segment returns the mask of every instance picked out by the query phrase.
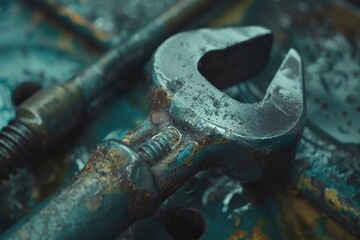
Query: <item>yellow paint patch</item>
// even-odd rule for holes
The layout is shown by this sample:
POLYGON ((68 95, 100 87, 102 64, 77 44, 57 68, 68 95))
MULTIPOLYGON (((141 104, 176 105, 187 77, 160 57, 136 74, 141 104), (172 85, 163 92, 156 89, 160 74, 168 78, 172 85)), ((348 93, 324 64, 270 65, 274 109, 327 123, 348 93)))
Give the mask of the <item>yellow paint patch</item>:
POLYGON ((328 233, 336 239, 339 240, 354 240, 359 239, 349 233, 336 222, 333 220, 329 218, 330 219, 327 219, 325 224, 326 230, 328 233))
POLYGON ((316 224, 317 221, 321 218, 321 214, 306 201, 300 198, 292 198, 291 205, 293 211, 296 211, 297 216, 301 218, 305 223, 306 225, 310 226, 316 224))
POLYGON ((84 17, 72 11, 65 7, 59 7, 55 10, 59 13, 58 14, 62 16, 70 19, 74 24, 82 26, 90 30, 91 32, 98 40, 103 41, 109 40, 111 36, 108 34, 99 30, 89 21, 84 17))
POLYGON ((301 175, 297 184, 297 186, 299 189, 306 190, 311 190, 318 198, 321 194, 321 190, 313 185, 311 181, 311 178, 307 177, 308 176, 301 175))
POLYGON ((344 239, 355 240, 355 238, 338 224, 333 220, 327 217, 323 216, 319 210, 315 208, 307 201, 293 194, 289 194, 279 198, 282 209, 279 217, 282 224, 283 234, 286 239, 296 239, 305 240, 309 239, 322 240, 340 240, 344 239))
POLYGON ((236 1, 232 6, 228 8, 229 10, 227 11, 215 20, 209 24, 209 27, 217 27, 241 22, 244 16, 246 11, 252 2, 252 0, 244 0, 242 1, 236 1))
MULTIPOLYGON (((359 218, 360 217, 360 213, 356 209, 341 202, 341 201, 338 195, 339 194, 336 190, 332 189, 325 189, 324 194, 325 201, 327 202, 330 207, 341 213, 344 213, 345 211, 346 216, 344 217, 348 217, 350 215, 354 216, 357 218, 359 218)), ((351 221, 351 219, 346 219, 349 221, 351 221)))
POLYGON ((77 14, 74 12, 65 7, 58 7, 57 10, 58 13, 63 16, 66 17, 70 18, 72 21, 78 24, 83 25, 88 24, 88 22, 85 18, 78 14, 77 14))
POLYGON ((58 39, 58 43, 57 45, 62 49, 66 50, 68 52, 72 52, 76 51, 74 49, 73 40, 73 36, 70 35, 65 32, 61 32, 59 37, 58 39))
POLYGON ((237 218, 235 221, 234 225, 237 227, 240 226, 241 221, 240 218, 237 218))
POLYGON ((318 212, 314 209, 304 200, 291 195, 287 196, 282 196, 280 199, 281 213, 279 217, 281 222, 283 226, 283 235, 285 239, 295 239, 304 240, 308 237, 304 232, 312 232, 316 222, 318 221, 321 216, 318 212))

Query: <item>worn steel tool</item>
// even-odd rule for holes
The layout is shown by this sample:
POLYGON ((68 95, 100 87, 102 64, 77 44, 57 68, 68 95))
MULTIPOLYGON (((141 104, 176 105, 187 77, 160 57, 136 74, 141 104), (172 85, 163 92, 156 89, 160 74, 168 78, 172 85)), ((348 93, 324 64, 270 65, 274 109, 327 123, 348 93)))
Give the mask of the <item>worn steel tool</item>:
POLYGON ((26 217, 4 235, 4 239, 49 239, 96 238, 109 239, 117 237, 135 221, 154 214, 162 202, 175 192, 179 187, 200 170, 210 167, 218 168, 231 177, 247 181, 256 181, 262 178, 272 177, 288 168, 294 156, 305 122, 305 106, 301 59, 296 50, 290 50, 270 85, 263 100, 254 104, 241 103, 231 98, 215 87, 223 88, 249 77, 259 71, 268 60, 272 42, 272 36, 269 30, 259 27, 244 27, 242 28, 204 29, 177 34, 166 41, 159 47, 152 60, 151 114, 149 118, 121 139, 106 140, 95 148, 85 168, 74 178, 72 183, 64 187, 35 209, 26 217))
POLYGON ((216 0, 183 0, 141 29, 126 41, 122 43, 99 59, 96 63, 63 84, 59 84, 47 89, 42 90, 31 97, 17 108, 16 117, 0 133, 0 179, 7 179, 10 174, 16 173, 16 169, 30 162, 35 154, 55 144, 75 126, 80 122, 89 104, 118 79, 147 60, 158 45, 169 36, 193 20, 216 2, 216 0))

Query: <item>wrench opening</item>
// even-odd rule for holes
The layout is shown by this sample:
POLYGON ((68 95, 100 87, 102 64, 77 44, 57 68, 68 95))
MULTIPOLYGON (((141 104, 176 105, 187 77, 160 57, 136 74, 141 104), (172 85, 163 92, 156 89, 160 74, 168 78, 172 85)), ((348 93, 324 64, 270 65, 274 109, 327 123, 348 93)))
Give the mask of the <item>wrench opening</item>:
POLYGON ((259 35, 258 37, 224 49, 211 51, 204 54, 198 62, 198 70, 201 74, 205 78, 218 89, 223 90, 236 84, 238 84, 259 73, 267 64, 271 52, 271 48, 273 41, 273 34, 259 35))

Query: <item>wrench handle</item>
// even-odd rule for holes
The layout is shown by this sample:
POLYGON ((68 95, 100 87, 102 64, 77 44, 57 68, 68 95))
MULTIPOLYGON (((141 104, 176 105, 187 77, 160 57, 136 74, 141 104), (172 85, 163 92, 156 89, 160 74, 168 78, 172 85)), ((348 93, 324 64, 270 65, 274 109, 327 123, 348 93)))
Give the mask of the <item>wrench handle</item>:
POLYGON ((114 239, 120 235, 135 221, 153 214, 160 207, 160 198, 159 189, 148 164, 135 152, 123 143, 112 140, 104 142, 95 148, 90 159, 85 168, 75 176, 72 182, 63 187, 42 203, 16 225, 2 236, 5 239, 114 239))

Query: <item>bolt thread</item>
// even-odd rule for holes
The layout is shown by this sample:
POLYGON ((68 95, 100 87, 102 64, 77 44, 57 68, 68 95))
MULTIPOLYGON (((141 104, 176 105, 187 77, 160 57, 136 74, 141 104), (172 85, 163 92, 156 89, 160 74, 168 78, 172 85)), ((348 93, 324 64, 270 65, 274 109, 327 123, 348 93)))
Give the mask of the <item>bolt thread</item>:
POLYGON ((16 120, 13 120, 5 127, 1 130, 0 135, 0 179, 8 179, 10 174, 15 174, 18 168, 20 168, 24 166, 26 162, 28 162, 31 156, 32 150, 34 150, 35 144, 37 143, 35 135, 31 129, 24 124, 16 120))
POLYGON ((179 141, 180 137, 180 133, 174 128, 169 128, 164 131, 156 135, 152 138, 148 140, 141 144, 139 148, 137 150, 140 155, 147 161, 151 164, 151 165, 155 163, 159 160, 166 156, 179 141))

